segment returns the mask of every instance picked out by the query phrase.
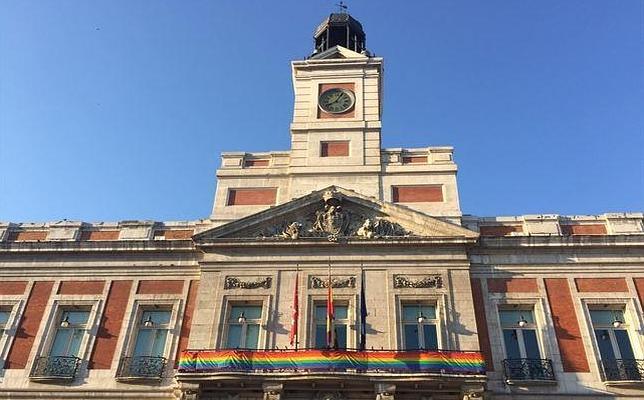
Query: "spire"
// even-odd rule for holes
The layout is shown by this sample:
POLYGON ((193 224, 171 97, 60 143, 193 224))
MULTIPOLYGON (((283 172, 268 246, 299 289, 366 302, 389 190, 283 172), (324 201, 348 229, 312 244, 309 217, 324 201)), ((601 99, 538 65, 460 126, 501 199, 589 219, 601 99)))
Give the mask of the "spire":
POLYGON ((314 50, 313 55, 323 52, 335 46, 341 46, 356 52, 368 55, 366 48, 366 36, 363 30, 361 23, 349 15, 346 10, 346 6, 342 2, 338 5, 341 9, 339 12, 331 14, 321 22, 315 31, 314 36, 314 50))

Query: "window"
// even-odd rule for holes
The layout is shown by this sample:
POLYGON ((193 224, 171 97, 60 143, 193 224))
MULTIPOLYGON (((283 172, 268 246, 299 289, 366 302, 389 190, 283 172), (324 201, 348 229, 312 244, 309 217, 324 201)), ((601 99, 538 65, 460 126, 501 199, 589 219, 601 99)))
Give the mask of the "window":
MULTIPOLYGON (((333 325, 334 331, 335 342, 333 347, 337 349, 347 349, 348 328, 349 326, 348 309, 348 304, 338 304, 333 302, 335 317, 333 325)), ((316 303, 314 306, 315 310, 314 343, 316 349, 327 348, 327 307, 326 303, 316 303)))
POLYGON ((11 314, 11 310, 6 308, 0 308, 0 336, 8 328, 9 320, 11 314))
POLYGON ((121 380, 138 379, 160 379, 165 368, 166 362, 166 346, 170 329, 172 313, 169 309, 156 309, 143 309, 140 314, 137 320, 134 345, 129 356, 121 358, 117 373, 117 379, 121 380))
POLYGON ((31 377, 37 379, 65 379, 70 380, 74 378, 80 361, 81 349, 81 345, 86 335, 88 322, 90 311, 81 309, 70 309, 62 308, 56 320, 55 331, 46 356, 41 356, 36 359, 31 373, 31 377))
POLYGON ((600 309, 593 309, 589 310, 596 340, 606 380, 612 381, 633 380, 642 380, 642 372, 644 369, 644 361, 635 359, 633 348, 629 337, 628 328, 628 324, 625 318, 623 307, 608 309, 610 308, 604 307, 600 309))
POLYGON ((402 304, 402 329, 404 342, 403 346, 405 350, 420 349, 438 349, 437 324, 436 305, 419 304, 402 304))
POLYGON ((536 325, 534 321, 533 311, 528 309, 518 310, 499 310, 499 316, 501 324, 506 355, 506 359, 541 359, 541 355, 536 332, 536 325))
POLYGON ((237 348, 250 349, 258 349, 262 312, 262 305, 231 305, 226 322, 227 328, 226 348, 233 349, 237 348))

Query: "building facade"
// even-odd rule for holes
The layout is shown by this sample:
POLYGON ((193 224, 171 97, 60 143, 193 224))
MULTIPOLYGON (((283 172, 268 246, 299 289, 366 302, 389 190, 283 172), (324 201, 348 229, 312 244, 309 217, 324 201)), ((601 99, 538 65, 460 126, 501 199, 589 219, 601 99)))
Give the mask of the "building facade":
POLYGON ((583 216, 534 215, 484 218, 461 214, 452 147, 381 148, 383 60, 368 53, 362 25, 346 13, 330 14, 315 31, 315 50, 309 58, 292 62, 294 101, 290 151, 222 154, 212 215, 205 220, 178 222, 127 221, 91 224, 66 220, 44 224, 0 223, 0 398, 255 399, 561 399, 644 399, 644 230, 642 213, 583 216))

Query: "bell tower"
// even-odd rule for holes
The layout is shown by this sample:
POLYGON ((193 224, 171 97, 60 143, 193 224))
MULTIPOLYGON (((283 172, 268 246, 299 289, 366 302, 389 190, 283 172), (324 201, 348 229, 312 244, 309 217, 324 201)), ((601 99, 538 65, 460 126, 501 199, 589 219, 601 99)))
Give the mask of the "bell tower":
POLYGON ((291 125, 291 185, 293 198, 308 193, 330 183, 345 187, 361 187, 363 193, 379 198, 381 191, 378 177, 381 171, 380 141, 383 59, 372 56, 366 48, 366 36, 360 22, 345 12, 331 14, 320 23, 314 32, 314 50, 307 59, 292 61, 292 76, 295 95, 293 118, 291 125), (307 178, 313 172, 317 175, 316 179, 322 186, 307 178))

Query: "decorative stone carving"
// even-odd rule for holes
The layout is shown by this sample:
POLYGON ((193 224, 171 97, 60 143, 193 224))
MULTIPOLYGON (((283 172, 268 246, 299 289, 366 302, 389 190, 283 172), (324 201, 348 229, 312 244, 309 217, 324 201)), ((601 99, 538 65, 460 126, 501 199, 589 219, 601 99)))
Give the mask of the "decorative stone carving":
POLYGON ((247 280, 243 280, 237 277, 227 276, 224 283, 224 289, 260 289, 258 288, 268 289, 271 287, 272 277, 267 277, 251 281, 247 280))
POLYGON ((397 223, 388 220, 379 215, 373 210, 358 209, 354 208, 348 209, 343 202, 342 194, 331 189, 323 194, 323 207, 316 210, 309 208, 305 210, 305 215, 297 216, 289 222, 282 222, 258 231, 255 235, 261 238, 275 238, 296 240, 302 238, 326 238, 331 241, 337 241, 342 237, 357 237, 365 239, 375 239, 385 237, 403 237, 413 235, 397 223))
POLYGON ((281 237, 285 238, 289 238, 293 240, 297 240, 299 238, 300 234, 300 229, 302 228, 302 224, 301 223, 296 221, 289 224, 285 230, 281 233, 281 237))
POLYGON ((318 392, 316 396, 315 395, 315 400, 344 400, 344 398, 341 393, 336 391, 337 392, 318 392))
POLYGON ((394 288, 442 288, 443 286, 442 275, 429 275, 418 277, 414 277, 406 275, 394 275, 393 280, 394 288))
POLYGON ((374 388, 376 393, 376 400, 394 400, 396 389, 396 385, 392 384, 384 383, 376 383, 374 388))
POLYGON ((283 384, 278 383, 274 383, 263 383, 262 387, 263 387, 264 394, 263 399, 266 400, 280 400, 283 390, 283 384))
MULTIPOLYGON (((356 276, 347 276, 345 277, 331 277, 331 283, 333 288, 355 288, 356 284, 356 276)), ((313 289, 319 289, 328 288, 328 277, 310 276, 309 283, 310 281, 309 287, 313 289)))

